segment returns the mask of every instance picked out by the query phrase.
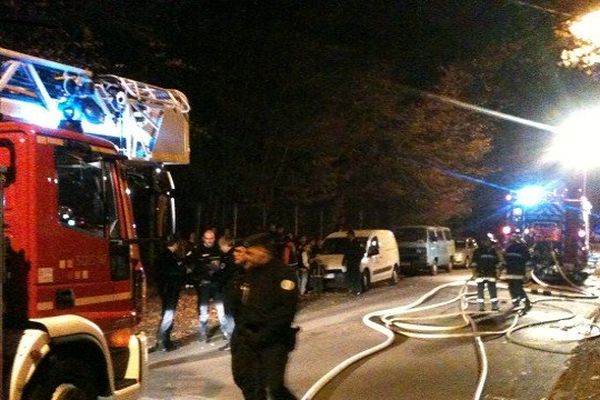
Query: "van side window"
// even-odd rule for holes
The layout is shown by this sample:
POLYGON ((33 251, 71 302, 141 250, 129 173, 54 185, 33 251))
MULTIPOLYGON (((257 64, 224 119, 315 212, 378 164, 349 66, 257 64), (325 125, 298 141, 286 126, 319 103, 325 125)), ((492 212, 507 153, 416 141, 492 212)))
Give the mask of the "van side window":
POLYGON ((373 237, 369 243, 368 250, 368 256, 375 255, 379 254, 379 243, 377 237, 373 237))
POLYGON ((435 231, 436 230, 431 229, 427 231, 429 232, 428 233, 429 241, 434 242, 436 242, 438 240, 437 235, 435 231))
MULTIPOLYGON (((55 161, 58 180, 58 218, 61 223, 69 228, 81 230, 98 237, 104 237, 106 227, 115 225, 117 213, 110 175, 100 157, 81 156, 77 152, 58 146, 55 151, 55 161)), ((116 236, 119 232, 111 232, 116 236)))
POLYGON ((451 230, 447 229, 445 229, 444 232, 446 240, 453 240, 453 236, 452 235, 451 230))

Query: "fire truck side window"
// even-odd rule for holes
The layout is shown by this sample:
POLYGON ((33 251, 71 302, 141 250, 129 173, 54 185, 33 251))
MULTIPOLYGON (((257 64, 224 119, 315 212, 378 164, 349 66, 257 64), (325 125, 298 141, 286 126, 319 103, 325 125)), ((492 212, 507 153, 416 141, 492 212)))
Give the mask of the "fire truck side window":
POLYGON ((56 169, 58 177, 58 201, 59 221, 70 228, 82 230, 95 236, 103 237, 108 227, 110 236, 119 236, 114 197, 110 175, 100 157, 83 157, 75 152, 58 146, 55 152, 56 169))

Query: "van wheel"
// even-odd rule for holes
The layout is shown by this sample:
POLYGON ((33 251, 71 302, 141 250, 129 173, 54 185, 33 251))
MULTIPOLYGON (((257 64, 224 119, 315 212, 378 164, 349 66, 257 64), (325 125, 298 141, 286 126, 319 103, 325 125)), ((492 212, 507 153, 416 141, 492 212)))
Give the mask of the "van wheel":
POLYGON ((453 260, 452 257, 449 261, 446 269, 448 273, 452 272, 453 268, 453 260))
POLYGON ((470 256, 469 258, 467 255, 465 262, 465 268, 468 269, 470 268, 471 264, 470 256))
POLYGON ((370 275, 368 270, 364 270, 361 277, 361 284, 362 292, 367 292, 365 291, 369 290, 370 284, 370 275))
POLYGON ((397 284, 400 280, 400 269, 398 265, 394 265, 392 272, 392 274, 390 280, 390 284, 393 285, 397 284))
POLYGON ((437 275, 438 273, 438 268, 437 261, 433 261, 435 262, 430 266, 430 275, 433 276, 437 275))
POLYGON ((37 377, 32 381, 27 389, 27 398, 31 400, 95 400, 99 393, 97 386, 96 375, 90 365, 78 359, 64 358, 59 358, 48 363, 37 373, 37 377))

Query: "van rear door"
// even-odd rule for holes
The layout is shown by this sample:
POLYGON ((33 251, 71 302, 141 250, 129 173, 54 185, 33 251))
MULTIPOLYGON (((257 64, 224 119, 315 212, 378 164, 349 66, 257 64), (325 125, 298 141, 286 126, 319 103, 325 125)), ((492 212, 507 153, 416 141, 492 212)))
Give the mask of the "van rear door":
POLYGON ((435 262, 438 266, 441 262, 440 257, 440 246, 438 242, 440 237, 436 228, 431 227, 427 229, 427 264, 432 266, 435 262))

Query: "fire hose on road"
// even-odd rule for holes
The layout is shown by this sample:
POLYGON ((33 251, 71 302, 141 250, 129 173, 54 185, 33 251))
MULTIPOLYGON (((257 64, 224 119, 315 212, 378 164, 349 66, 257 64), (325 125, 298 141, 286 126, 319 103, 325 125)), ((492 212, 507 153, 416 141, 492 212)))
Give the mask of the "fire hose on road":
MULTIPOLYGON (((396 334, 414 338, 428 339, 473 338, 479 360, 479 375, 472 399, 477 400, 481 398, 488 374, 488 361, 482 337, 504 335, 513 343, 534 349, 565 354, 565 352, 549 349, 536 343, 531 343, 517 337, 515 333, 525 329, 576 318, 576 314, 565 308, 552 305, 546 306, 563 313, 559 317, 527 324, 518 325, 521 308, 515 308, 507 312, 476 312, 467 310, 469 302, 474 299, 474 294, 467 291, 470 281, 461 280, 444 284, 433 289, 411 303, 398 307, 375 311, 367 314, 362 319, 363 323, 370 328, 384 335, 386 339, 381 343, 354 355, 340 363, 317 381, 303 396, 301 400, 310 400, 333 379, 352 364, 392 345, 396 334), (503 317, 512 320, 507 328, 490 331, 478 331, 478 323, 485 319, 503 317), (453 287, 460 287, 459 293, 450 299, 435 304, 421 305, 441 291, 453 287), (423 316, 411 316, 415 314, 449 305, 460 301, 460 312, 423 316), (447 325, 436 325, 432 322, 461 317, 463 322, 447 325), (471 327, 471 332, 458 332, 471 327)), ((557 301, 566 302, 592 303, 584 300, 598 298, 588 293, 578 296, 562 293, 556 293, 557 298, 534 300, 533 304, 538 304, 557 301)), ((589 322, 588 336, 562 340, 561 343, 575 342, 600 336, 600 327, 593 322, 589 322), (597 330, 592 336, 592 329, 597 330)), ((499 288, 506 289, 506 285, 499 284, 499 288)))

